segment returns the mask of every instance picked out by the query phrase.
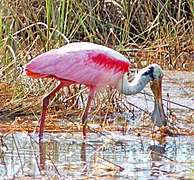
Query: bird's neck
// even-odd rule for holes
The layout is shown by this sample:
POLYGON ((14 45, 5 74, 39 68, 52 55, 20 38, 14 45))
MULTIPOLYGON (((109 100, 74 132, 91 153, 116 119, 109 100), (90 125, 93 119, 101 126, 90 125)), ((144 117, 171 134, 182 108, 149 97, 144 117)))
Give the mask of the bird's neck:
POLYGON ((133 81, 132 82, 128 82, 127 75, 127 73, 125 73, 125 74, 120 80, 116 88, 119 92, 123 94, 130 95, 138 93, 145 87, 147 83, 151 81, 153 79, 148 75, 143 75, 143 70, 142 72, 140 71, 135 77, 133 81))

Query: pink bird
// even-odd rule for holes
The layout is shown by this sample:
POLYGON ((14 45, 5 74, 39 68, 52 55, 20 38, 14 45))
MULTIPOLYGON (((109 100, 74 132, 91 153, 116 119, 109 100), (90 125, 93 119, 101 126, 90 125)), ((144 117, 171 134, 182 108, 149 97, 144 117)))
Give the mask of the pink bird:
POLYGON ((43 136, 44 131, 46 111, 51 97, 63 87, 73 84, 85 84, 89 89, 89 93, 87 103, 82 117, 83 131, 83 137, 86 138, 86 130, 88 111, 93 97, 98 89, 108 85, 117 89, 121 93, 128 95, 135 94, 141 91, 149 81, 154 95, 155 103, 154 110, 151 117, 153 122, 158 126, 166 125, 167 123, 162 103, 162 82, 163 72, 159 65, 153 64, 139 71, 132 82, 128 82, 127 74, 130 64, 127 58, 126 58, 121 54, 114 50, 101 45, 87 42, 77 42, 68 44, 58 49, 53 49, 36 57, 24 66, 24 74, 36 78, 54 78, 60 81, 58 85, 47 95, 43 98, 42 111, 40 122, 39 136, 43 136))

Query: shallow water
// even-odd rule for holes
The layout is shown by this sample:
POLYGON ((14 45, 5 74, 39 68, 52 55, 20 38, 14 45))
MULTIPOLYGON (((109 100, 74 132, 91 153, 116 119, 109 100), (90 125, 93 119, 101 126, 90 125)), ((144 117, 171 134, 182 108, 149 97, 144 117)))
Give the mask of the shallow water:
MULTIPOLYGON (((0 179, 9 179, 27 177, 30 179, 47 179, 52 178, 57 179, 163 179, 194 179, 194 136, 182 135, 178 135, 174 137, 152 138, 148 136, 138 136, 137 133, 128 133, 124 135, 120 132, 103 131, 102 133, 88 133, 86 141, 83 141, 81 132, 77 133, 45 133, 44 137, 40 143, 35 133, 26 133, 18 132, 11 134, 1 134, 0 145, 0 179)), ((167 92, 170 100, 181 105, 164 102, 165 106, 170 106, 173 111, 180 120, 175 125, 182 128, 194 129, 194 121, 187 122, 187 115, 193 113, 194 103, 194 74, 191 72, 165 72, 166 76, 164 77, 163 90, 164 98, 168 100, 167 92), (182 105, 190 107, 190 110, 182 105)), ((152 98, 143 94, 129 97, 130 102, 142 108, 151 111, 153 105, 152 98), (146 96, 146 100, 142 101, 145 98, 146 96)), ((150 93, 148 85, 144 92, 150 93)), ((138 121, 135 126, 139 125, 138 121)))
POLYGON ((122 179, 129 179, 133 178, 140 179, 152 179, 185 178, 193 176, 194 158, 194 138, 189 136, 169 137, 155 141, 147 137, 140 137, 128 135, 122 136, 124 135, 118 133, 112 134, 105 134, 104 136, 92 133, 88 135, 87 142, 82 142, 81 138, 81 134, 46 134, 46 135, 42 143, 38 143, 36 139, 36 135, 34 135, 35 140, 27 134, 21 133, 15 133, 7 136, 4 141, 7 147, 5 154, 1 156, 1 162, 0 171, 1 177, 18 177, 25 176, 34 178, 35 177, 55 177, 73 179, 79 179, 86 178, 90 179, 99 177, 99 179, 115 178, 122 179), (108 161, 110 164, 106 165, 108 161))

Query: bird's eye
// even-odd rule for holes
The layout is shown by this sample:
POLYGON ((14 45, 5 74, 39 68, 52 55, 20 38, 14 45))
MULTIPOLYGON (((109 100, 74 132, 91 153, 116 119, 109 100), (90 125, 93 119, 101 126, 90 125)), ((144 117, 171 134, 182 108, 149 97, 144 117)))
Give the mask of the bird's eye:
POLYGON ((152 67, 150 67, 141 75, 145 76, 149 75, 152 79, 155 79, 156 78, 154 74, 154 67, 150 66, 152 67))

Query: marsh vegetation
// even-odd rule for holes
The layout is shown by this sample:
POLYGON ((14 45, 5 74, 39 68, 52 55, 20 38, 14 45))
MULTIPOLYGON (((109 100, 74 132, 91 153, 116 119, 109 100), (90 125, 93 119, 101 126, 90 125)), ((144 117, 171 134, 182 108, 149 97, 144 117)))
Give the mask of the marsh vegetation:
POLYGON ((194 141, 193 137, 194 117, 193 111, 194 91, 193 83, 194 59, 194 2, 190 0, 167 1, 145 0, 138 1, 134 0, 125 1, 117 0, 108 1, 90 0, 48 0, 42 1, 32 0, 8 1, 2 0, 0 5, 0 86, 1 158, 1 171, 4 177, 18 177, 25 176, 40 177, 43 173, 45 177, 74 177, 81 174, 80 178, 110 177, 128 177, 127 173, 134 173, 132 177, 158 177, 154 175, 162 173, 166 177, 178 173, 178 177, 194 177, 193 166, 194 160, 193 147, 194 141), (81 127, 80 120, 87 95, 87 88, 81 85, 73 85, 57 94, 50 103, 47 117, 46 132, 49 132, 45 139, 44 146, 39 146, 31 132, 37 131, 39 125, 38 122, 41 111, 41 102, 43 94, 47 93, 55 86, 56 81, 52 79, 46 79, 34 80, 22 75, 22 66, 36 56, 53 48, 64 46, 68 42, 87 41, 101 44, 116 50, 127 57, 131 63, 131 72, 153 63, 159 64, 165 70, 164 93, 166 109, 169 121, 173 129, 174 134, 181 135, 180 140, 167 136, 167 140, 158 141, 158 131, 150 127, 150 104, 152 97, 148 89, 136 99, 120 95, 114 90, 107 88, 100 90, 93 101, 90 113, 91 124, 90 128, 91 136, 86 142, 86 146, 80 142, 81 127), (150 154, 160 156, 150 159, 145 162, 161 161, 162 166, 170 161, 173 168, 152 171, 156 166, 149 167, 143 163, 136 163, 149 156, 150 154), (34 157, 20 154, 20 148, 28 152, 32 146, 34 154, 43 152, 36 152, 35 148, 50 147, 46 150, 44 163, 34 157), (159 147, 163 146, 162 152, 154 153, 154 149, 150 150, 150 141, 159 142, 159 147), (71 158, 76 148, 80 148, 81 160, 77 163, 71 158), (32 171, 23 164, 33 163, 25 160, 31 157, 38 170, 32 171), (13 165, 17 170, 9 171, 12 157, 17 154, 15 161, 21 163, 13 165), (24 140, 19 148, 17 132, 23 134, 24 140), (67 161, 64 165, 58 158, 63 152, 68 153, 64 156, 67 161), (179 162, 184 163, 178 171, 172 171, 179 162), (101 166, 99 162, 110 162, 107 168, 101 166), (137 139, 138 144, 131 149, 130 140, 135 143, 137 139), (126 152, 134 154, 135 159, 131 160, 126 152), (176 147, 179 151, 178 155, 171 153, 176 147), (42 171, 41 166, 46 163, 47 171, 42 171), (113 133, 113 137, 107 139, 107 132, 113 133), (185 140, 184 148, 180 149, 182 140, 185 140), (75 173, 82 162, 79 174, 75 173), (173 146, 172 139, 180 146, 173 146), (186 152, 186 158, 178 157, 186 152), (58 141, 67 141, 62 146, 58 141), (58 169, 65 168, 64 174, 58 169), (104 129, 99 128, 98 124, 103 125, 104 129), (31 147, 24 147, 28 142, 31 147), (141 150, 140 155, 134 152, 141 150), (53 170, 49 175, 49 167, 53 170), (144 144, 144 150, 139 144, 144 144), (145 175, 146 167, 149 173, 145 175), (100 140, 95 141, 92 136, 100 140), (117 140, 117 135, 122 138, 117 140), (75 142, 75 146, 69 145, 75 142), (67 135, 58 134, 63 132, 67 135), (141 137, 146 138, 141 141, 141 137), (104 139, 108 143, 103 143, 104 139), (96 165, 97 169, 93 170, 96 165))

